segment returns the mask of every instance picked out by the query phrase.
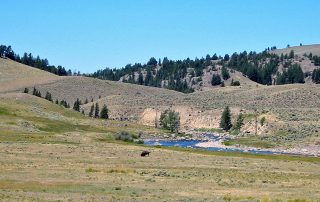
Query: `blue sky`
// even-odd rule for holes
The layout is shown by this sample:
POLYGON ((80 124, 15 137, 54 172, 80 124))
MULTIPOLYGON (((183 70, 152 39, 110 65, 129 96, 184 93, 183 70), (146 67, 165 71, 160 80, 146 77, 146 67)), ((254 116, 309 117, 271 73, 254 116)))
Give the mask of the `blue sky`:
POLYGON ((90 72, 106 67, 121 67, 129 63, 139 62, 144 63, 151 57, 162 58, 166 56, 171 59, 180 59, 200 57, 214 53, 221 54, 237 52, 245 50, 260 51, 269 46, 275 45, 279 48, 291 45, 320 43, 320 25, 319 18, 320 0, 226 0, 222 1, 208 0, 99 0, 92 1, 77 0, 28 0, 1 0, 0 20, 1 18, 0 44, 11 45, 15 51, 21 55, 26 51, 47 58, 51 64, 64 66, 69 69, 90 72))

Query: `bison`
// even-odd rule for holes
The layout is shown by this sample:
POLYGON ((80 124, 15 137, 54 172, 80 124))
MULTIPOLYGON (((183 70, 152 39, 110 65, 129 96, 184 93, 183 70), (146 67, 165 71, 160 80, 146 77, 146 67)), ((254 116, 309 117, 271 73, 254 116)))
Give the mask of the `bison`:
POLYGON ((149 156, 150 152, 148 151, 142 151, 141 156, 142 157, 149 156))

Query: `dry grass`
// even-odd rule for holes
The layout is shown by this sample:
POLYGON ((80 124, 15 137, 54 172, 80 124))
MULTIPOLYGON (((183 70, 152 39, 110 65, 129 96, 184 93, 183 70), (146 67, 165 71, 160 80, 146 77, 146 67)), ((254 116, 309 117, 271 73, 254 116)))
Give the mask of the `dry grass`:
POLYGON ((42 144, 29 142, 23 143, 0 143, 1 156, 0 161, 0 199, 9 201, 38 200, 107 201, 210 201, 214 200, 223 201, 228 199, 236 201, 245 199, 249 201, 266 199, 271 200, 280 200, 295 199, 314 200, 320 197, 320 183, 319 162, 312 162, 262 159, 254 158, 217 156, 151 148, 151 157, 142 158, 138 155, 145 149, 137 146, 124 145, 102 142, 96 142, 90 135, 82 134, 81 136, 73 135, 74 141, 82 143, 76 145, 66 144, 42 144))
MULTIPOLYGON (((221 112, 226 105, 230 106, 234 115, 234 119, 240 111, 251 118, 246 118, 246 122, 242 133, 252 135, 254 131, 254 117, 248 115, 253 114, 254 109, 258 109, 260 119, 263 115, 267 118, 266 125, 258 127, 258 133, 262 136, 267 136, 267 141, 271 141, 277 145, 282 145, 289 146, 298 142, 303 142, 307 144, 313 144, 319 141, 320 124, 318 119, 320 104, 320 91, 317 85, 309 84, 299 85, 267 86, 255 85, 251 82, 239 87, 233 87, 217 88, 205 91, 189 94, 185 94, 169 90, 102 80, 80 77, 60 77, 13 62, 13 61, 1 59, 2 64, 6 64, 1 74, 12 75, 0 78, 9 80, 1 89, 6 89, 22 91, 24 87, 31 87, 35 84, 38 89, 40 89, 43 95, 48 91, 52 94, 54 99, 64 99, 68 101, 72 107, 74 101, 79 97, 83 102, 87 98, 90 103, 82 106, 87 115, 91 105, 91 98, 101 106, 106 103, 110 110, 110 115, 112 119, 128 120, 137 123, 153 126, 156 115, 160 116, 160 112, 165 109, 171 107, 178 111, 181 115, 182 129, 187 130, 195 128, 218 128, 221 112), (13 71, 14 67, 25 69, 20 72, 30 72, 25 74, 21 73, 23 82, 14 78, 19 76, 13 71), (48 79, 45 75, 42 80, 38 73, 43 73, 48 74, 48 79), (60 81, 54 81, 57 77, 60 81)), ((246 79, 236 73, 232 76, 239 77, 239 80, 246 79)), ((32 91, 32 87, 28 90, 32 91)))
POLYGON ((134 133, 141 131, 148 133, 159 133, 164 132, 128 122, 106 121, 87 118, 78 113, 53 104, 45 100, 29 95, 18 93, 10 93, 0 95, 0 201, 7 201, 153 201, 242 201, 273 200, 284 201, 288 199, 295 200, 317 200, 320 196, 320 164, 318 158, 293 157, 281 156, 264 156, 243 154, 217 153, 206 151, 193 151, 186 149, 171 149, 151 148, 120 142, 116 142, 111 138, 110 134, 123 130, 128 130, 134 133), (151 157, 140 158, 140 152, 147 149, 151 151, 151 157))
POLYGON ((0 92, 4 92, 35 85, 51 82, 56 81, 61 79, 63 78, 50 73, 15 62, 9 59, 6 59, 0 58, 0 92))
POLYGON ((320 55, 320 46, 319 44, 316 44, 312 45, 308 45, 298 46, 294 46, 289 48, 279 49, 270 52, 281 55, 281 53, 289 55, 290 51, 293 50, 295 54, 301 56, 306 53, 308 54, 311 53, 314 55, 320 55))

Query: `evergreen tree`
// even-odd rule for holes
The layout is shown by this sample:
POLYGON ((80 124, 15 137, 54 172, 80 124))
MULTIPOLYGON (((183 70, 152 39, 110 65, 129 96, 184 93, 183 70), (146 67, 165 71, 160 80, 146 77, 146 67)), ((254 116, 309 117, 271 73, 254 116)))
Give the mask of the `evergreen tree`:
POLYGON ((53 102, 52 97, 51 93, 47 92, 46 91, 45 99, 52 102, 52 100, 53 102))
POLYGON ((29 92, 28 88, 25 88, 24 91, 24 93, 28 93, 29 92))
POLYGON ((108 109, 106 105, 103 105, 103 106, 100 113, 100 118, 104 119, 108 119, 109 117, 108 113, 108 109))
POLYGON ((157 64, 157 60, 153 57, 151 58, 150 59, 147 63, 147 65, 156 66, 157 64))
POLYGON ((226 67, 225 69, 224 65, 221 70, 222 77, 225 81, 226 80, 230 78, 230 75, 227 69, 226 67))
POLYGON ((211 84, 214 86, 219 85, 221 85, 221 79, 219 75, 215 74, 214 73, 211 80, 211 84))
POLYGON ((56 98, 55 104, 59 104, 58 98, 57 100, 56 98))
POLYGON ((291 50, 289 54, 289 59, 293 59, 294 57, 294 50, 291 50))
POLYGON ((93 117, 94 109, 94 104, 92 104, 89 114, 89 117, 93 117))
POLYGON ((144 81, 143 79, 143 75, 140 71, 138 78, 138 83, 139 85, 143 85, 144 81))
POLYGON ((230 110, 228 106, 226 106, 222 114, 220 122, 220 128, 221 128, 226 131, 230 130, 232 126, 231 119, 231 114, 230 110))
POLYGON ((238 116, 235 124, 234 127, 235 130, 240 130, 243 124, 244 118, 242 113, 241 112, 238 116))
POLYGON ((79 99, 77 97, 77 99, 74 103, 73 109, 76 111, 80 112, 80 105, 81 103, 79 99))
POLYGON ((312 81, 317 84, 320 84, 320 69, 314 69, 312 73, 312 81))
POLYGON ((146 77, 144 83, 146 86, 151 86, 153 82, 153 77, 152 73, 150 69, 147 69, 147 72, 146 77))
POLYGON ((95 112, 94 116, 95 118, 99 118, 99 110, 100 112, 99 108, 99 104, 97 102, 95 105, 95 112))
POLYGON ((230 57, 228 54, 225 54, 224 59, 224 61, 229 61, 230 57))
POLYGON ((33 89, 33 95, 36 96, 37 95, 37 91, 35 87, 33 89))

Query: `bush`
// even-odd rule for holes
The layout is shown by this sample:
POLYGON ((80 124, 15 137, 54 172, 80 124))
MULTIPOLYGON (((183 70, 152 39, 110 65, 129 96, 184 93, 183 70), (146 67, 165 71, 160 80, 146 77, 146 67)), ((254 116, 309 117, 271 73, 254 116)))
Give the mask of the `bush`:
POLYGON ((121 131, 121 132, 116 134, 115 137, 116 140, 121 140, 127 142, 133 142, 133 140, 137 137, 133 135, 126 131, 121 131))
POLYGON ((211 80, 211 84, 214 86, 222 84, 221 83, 221 79, 219 75, 215 74, 214 73, 211 80))
POLYGON ((160 124, 162 128, 169 130, 172 132, 178 132, 180 127, 180 117, 179 113, 174 111, 175 110, 168 109, 161 113, 160 118, 160 124))
POLYGON ((240 86, 240 82, 238 81, 232 81, 231 84, 231 86, 240 86))

